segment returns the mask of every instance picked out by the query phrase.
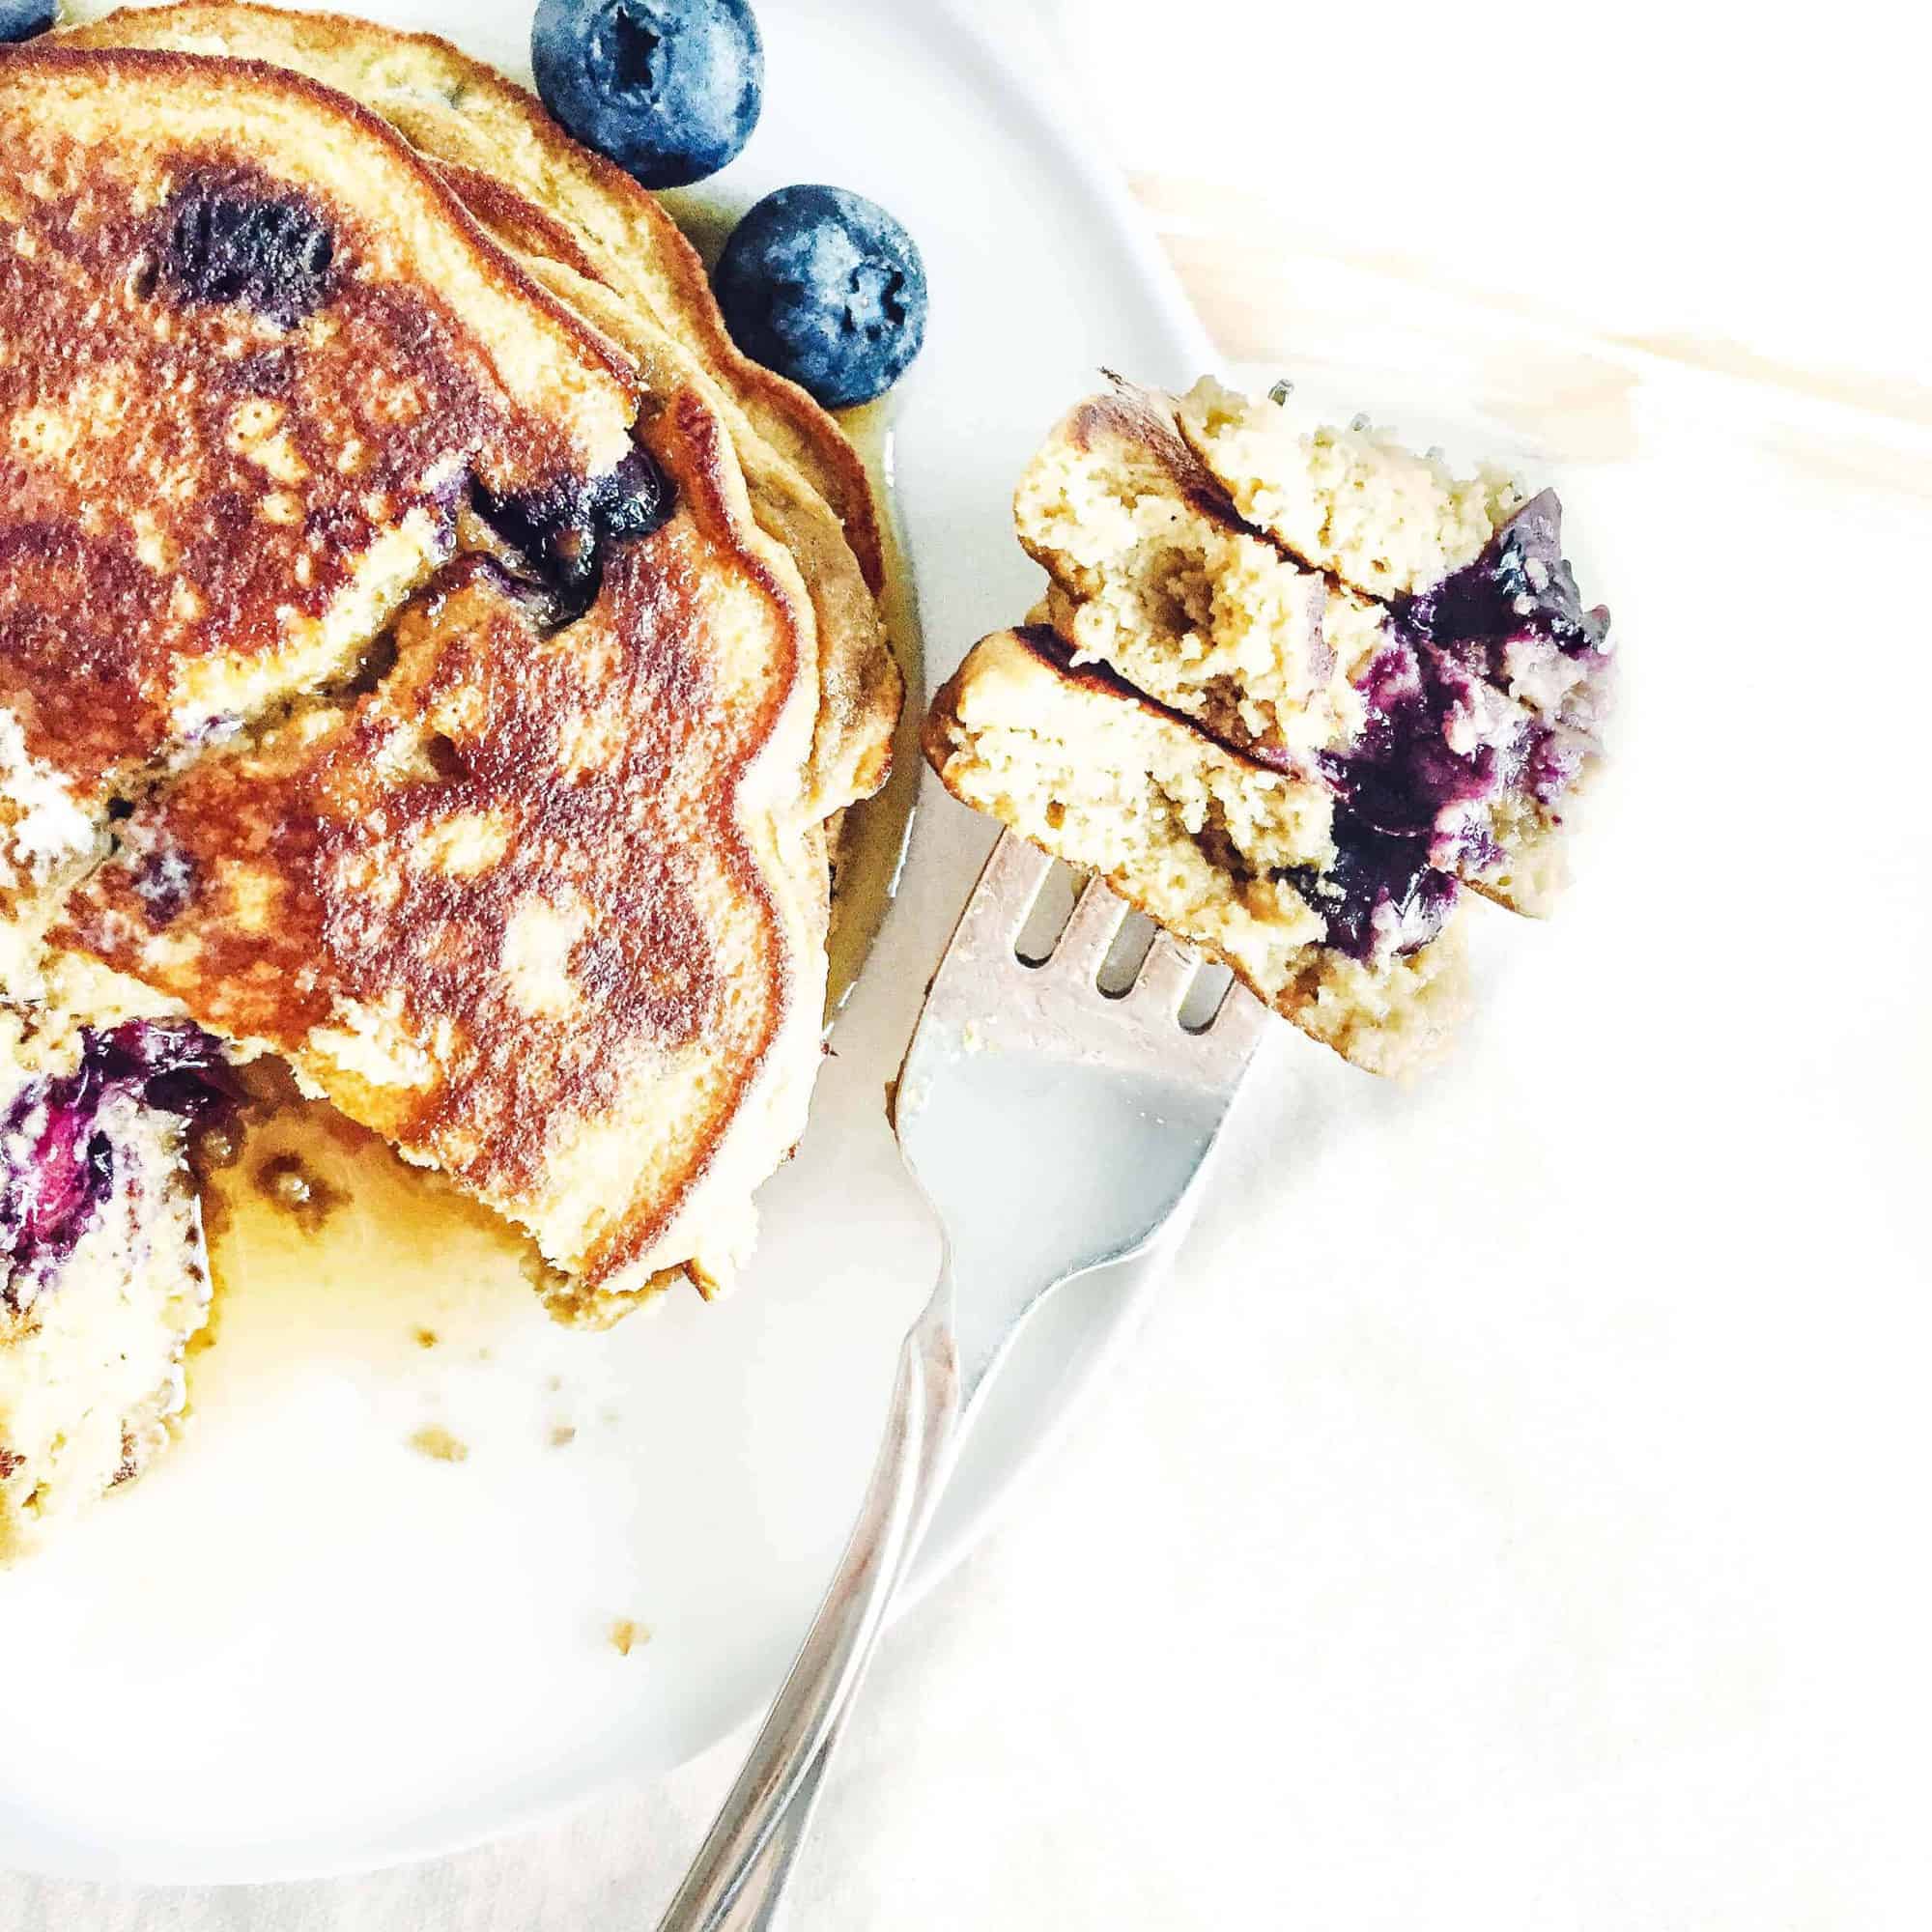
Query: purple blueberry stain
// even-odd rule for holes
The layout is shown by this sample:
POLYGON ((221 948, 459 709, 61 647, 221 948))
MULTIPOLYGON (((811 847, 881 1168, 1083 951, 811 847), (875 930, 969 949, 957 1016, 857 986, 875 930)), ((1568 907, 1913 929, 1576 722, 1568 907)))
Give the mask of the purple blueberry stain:
POLYGON ((183 914, 193 895, 196 884, 196 870, 187 854, 170 843, 146 852, 130 869, 130 884, 152 924, 163 927, 183 914))
POLYGON ((1460 894, 1456 880, 1432 863, 1429 838, 1387 833, 1342 807, 1334 815, 1335 857, 1327 868, 1293 867, 1281 874, 1325 921, 1327 944, 1365 963, 1390 952, 1404 954, 1419 950, 1438 935, 1460 894))
POLYGON ((160 282, 179 300, 244 306, 288 328, 326 302, 332 287, 334 242, 331 232, 303 199, 289 192, 260 193, 242 178, 204 177, 190 179, 164 210, 167 225, 160 252, 160 282))
POLYGON ((1539 707, 1584 725, 1594 721, 1610 662, 1609 612, 1605 607, 1586 608, 1561 546, 1561 503, 1552 490, 1529 499, 1495 534, 1478 557, 1425 591, 1393 605, 1395 630, 1505 687, 1544 695, 1539 707))
POLYGON ((84 1034, 79 1064, 71 1073, 31 1080, 14 1098, 0 1122, 0 1262, 6 1265, 0 1299, 17 1310, 71 1254, 114 1186, 116 1148, 102 1122, 111 1103, 124 1096, 189 1121, 233 1095, 214 1038, 187 1022, 137 1020, 84 1034))
POLYGON ((1504 861, 1488 810, 1503 797, 1527 797, 1548 810, 1579 780, 1590 741, 1574 722, 1590 718, 1608 668, 1608 611, 1585 608, 1560 546, 1561 506, 1553 492, 1544 492, 1518 510, 1476 559, 1417 597, 1395 602, 1386 634, 1390 639, 1355 682, 1364 704, 1364 725, 1348 753, 1321 754, 1318 768, 1340 801, 1335 823, 1337 858, 1328 888, 1307 894, 1330 920, 1331 941, 1363 957, 1391 917, 1395 931, 1435 935, 1454 896, 1453 874, 1482 877, 1504 861), (1557 698, 1552 706, 1500 700, 1520 673, 1557 698))
POLYGON ((1470 808, 1494 797, 1505 776, 1499 746, 1480 735, 1480 695, 1467 673, 1398 641, 1380 650, 1355 684, 1365 702, 1364 725, 1350 753, 1321 755, 1322 774, 1355 818, 1381 832, 1397 836, 1453 838, 1470 808))
POLYGON ((540 586, 555 598, 563 622, 586 610, 597 594, 608 545, 645 538, 664 526, 675 509, 675 489, 668 476, 646 450, 635 447, 612 470, 593 479, 567 479, 542 491, 498 496, 478 483, 473 497, 478 516, 517 555, 540 586))

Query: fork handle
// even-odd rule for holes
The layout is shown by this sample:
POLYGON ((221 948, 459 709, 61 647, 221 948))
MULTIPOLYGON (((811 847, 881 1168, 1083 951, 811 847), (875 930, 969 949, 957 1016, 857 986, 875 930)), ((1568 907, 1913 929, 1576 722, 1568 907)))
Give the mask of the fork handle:
POLYGON ((746 1932, 769 1926, 803 1838, 823 1764, 877 1644, 890 1600, 918 1544, 952 1462, 960 1402, 957 1357, 952 1328, 952 1289, 950 1269, 903 1342, 887 1433, 859 1517, 810 1631, 738 1778, 659 1925, 659 1932, 746 1932))
POLYGON ((810 1761, 788 1802, 781 1809, 763 1848, 753 1860, 737 1890, 730 1896, 719 1924, 719 1932, 777 1932, 783 1913, 783 1897, 793 1862, 799 1855, 813 1817, 827 1761, 842 1730, 842 1723, 836 1724, 816 1756, 810 1761))

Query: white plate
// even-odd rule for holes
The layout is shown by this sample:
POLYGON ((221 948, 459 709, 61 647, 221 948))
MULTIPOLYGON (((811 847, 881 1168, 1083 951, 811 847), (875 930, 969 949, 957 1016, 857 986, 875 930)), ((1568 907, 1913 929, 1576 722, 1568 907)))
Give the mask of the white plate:
MULTIPOLYGON (((835 1038, 801 1157, 765 1191, 761 1255, 735 1295, 709 1309, 684 1293, 603 1337, 556 1330, 510 1280, 500 1246, 454 1215, 404 1242, 356 1237, 390 1187, 380 1163, 351 1162, 358 1199, 331 1224, 324 1282, 294 1230, 250 1224, 260 1273, 230 1299, 218 1345, 196 1362, 193 1426, 169 1461, 41 1558, 0 1576, 0 1647, 9 1661, 0 1729, 0 1865, 85 1877, 171 1882, 263 1880, 334 1872, 427 1855, 505 1831, 617 1778, 665 1771, 717 1738, 773 1690, 844 1535, 881 1423, 898 1334, 929 1287, 936 1246, 898 1166, 880 1105, 925 983, 991 834, 946 801, 918 819, 904 888, 835 1038), (467 1461, 434 1461, 408 1443, 432 1426, 465 1444, 467 1461), (623 1657, 608 1638, 619 1617, 647 1626, 650 1641, 623 1657), (439 1282, 473 1269, 473 1293, 426 1290, 431 1244, 439 1282)), ((1184 381, 1207 363, 1206 346, 1113 188, 1019 71, 946 13, 889 0, 761 0, 770 79, 765 116, 747 154, 716 185, 740 204, 783 182, 828 180, 871 192, 904 218, 923 248, 934 298, 928 346, 899 397, 894 463, 932 672, 1032 601, 1035 576, 1009 537, 1010 485, 1038 433, 1105 361, 1156 381, 1184 381)), ((928 1551, 922 1582, 956 1558, 1125 1325, 1144 1271, 1058 1309, 982 1429, 928 1551)), ((526 7, 404 1, 385 16, 437 29, 517 72, 526 71, 526 7)))

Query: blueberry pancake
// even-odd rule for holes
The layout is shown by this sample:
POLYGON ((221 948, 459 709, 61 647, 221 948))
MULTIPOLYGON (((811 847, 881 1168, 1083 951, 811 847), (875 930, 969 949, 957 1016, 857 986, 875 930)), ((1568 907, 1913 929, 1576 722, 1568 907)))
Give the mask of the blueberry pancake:
POLYGON ((554 1312, 602 1321, 677 1277, 724 1280, 750 1237, 752 1194, 802 1130, 823 1000, 824 856, 805 799, 816 699, 812 611, 789 553, 755 525, 726 426, 697 384, 660 385, 486 234, 446 183, 377 118, 300 76, 253 63, 41 44, 0 55, 0 827, 8 866, 0 952, 10 1260, 0 1339, 0 1519, 43 1521, 148 1456, 206 1280, 184 1222, 180 1150, 193 1069, 136 1065, 154 1039, 191 1040, 193 1066, 281 1053, 303 1085, 531 1232, 554 1312), (47 1160, 94 1106, 85 1160, 47 1160))
POLYGON ((478 219, 636 359, 652 386, 695 385, 726 422, 743 467, 757 526, 792 553, 813 603, 819 645, 819 710, 807 803, 821 819, 876 789, 885 778, 904 689, 875 604, 881 570, 879 530, 863 465, 838 426, 807 394, 741 355, 724 329, 696 253, 650 195, 619 168, 571 140, 531 96, 435 36, 404 33, 358 19, 218 0, 187 0, 187 4, 119 11, 64 34, 71 44, 142 46, 264 59, 339 89, 388 122, 441 170, 478 219))
POLYGON ((1406 633, 1466 664, 1521 701, 1546 725, 1593 731, 1607 712, 1613 683, 1607 611, 1585 608, 1560 546, 1560 504, 1548 490, 1528 500, 1513 480, 1493 469, 1458 480, 1436 454, 1418 456, 1360 421, 1346 429, 1305 422, 1282 399, 1248 399, 1206 378, 1175 408, 1180 433, 1250 526, 1265 531, 1289 553, 1359 595, 1385 604, 1406 633))
POLYGON ((1297 429, 1281 405, 1260 401, 1230 430, 1232 397, 1205 384, 1176 412, 1171 398, 1121 384, 1070 412, 1027 469, 1014 498, 1021 542, 1049 570, 1051 617, 1083 659, 1100 662, 1250 757, 1323 779, 1358 815, 1387 834, 1428 836, 1432 864, 1521 912, 1545 911, 1563 880, 1563 819, 1599 754, 1593 729, 1607 671, 1603 613, 1584 613, 1559 551, 1553 496, 1527 502, 1498 471, 1457 480, 1437 459, 1416 456, 1362 430, 1297 429), (1226 478, 1208 466, 1208 455, 1236 466, 1226 478), (1269 520, 1250 523, 1241 502, 1269 520), (1577 639, 1570 655, 1551 639, 1577 639))
POLYGON ((1464 478, 1361 427, 1334 431, 1205 384, 1178 402, 1117 381, 1060 422, 1023 475, 1013 504, 1020 542, 1048 571, 1049 592, 1028 626, 982 640, 934 701, 923 749, 948 788, 1063 859, 1104 875, 1125 898, 1225 963, 1293 1023, 1365 1068, 1399 1072, 1435 1055, 1462 1003, 1459 898, 1469 888, 1520 912, 1544 912, 1564 879, 1563 831, 1577 792, 1596 763, 1610 669, 1606 611, 1585 610, 1561 551, 1554 495, 1527 497, 1498 471, 1464 478))
POLYGON ((1075 666, 1070 646, 1048 625, 1033 625, 984 639, 937 696, 924 728, 924 753, 954 797, 1002 820, 1046 851, 1102 876, 1124 898, 1228 966, 1296 1026, 1356 1064, 1378 1072, 1402 1071, 1435 1058, 1465 1005, 1460 937, 1453 921, 1457 882, 1430 867, 1422 841, 1386 838, 1351 820, 1324 784, 1238 756, 1099 666, 1075 666))
MULTIPOLYGON (((385 619, 446 551, 454 506, 470 482, 504 501, 539 498, 616 472, 628 456, 636 401, 631 371, 453 220, 449 195, 400 153, 348 119, 319 119, 316 140, 267 175, 230 121, 225 90, 167 83, 141 56, 117 67, 43 49, 9 53, 0 74, 0 217, 10 244, 0 270, 0 404, 9 431, 0 452, 0 901, 31 921, 31 900, 91 858, 116 790, 326 678, 347 675, 385 619), (424 224, 430 259, 412 264, 379 234, 395 219, 424 224), (151 71, 173 107, 168 124, 131 110, 151 71), (425 271, 440 288, 434 303, 419 293, 425 271)), ((298 96, 257 113, 256 138, 272 142, 298 96)))
POLYGON ((749 1197, 796 1139, 816 1057, 816 981, 793 998, 821 890, 792 831, 720 785, 773 726, 764 668, 745 645, 773 636, 774 591, 736 569, 725 506, 706 501, 673 409, 653 431, 668 468, 690 478, 675 514, 650 534, 611 550, 590 608, 560 626, 542 598, 482 555, 453 565, 395 626, 396 664, 374 689, 309 705, 240 746, 213 751, 126 820, 113 856, 71 895, 54 939, 159 991, 222 1037, 285 1058, 301 1085, 529 1231, 556 1273, 544 1292, 556 1313, 597 1321, 683 1267, 705 1283, 728 1277, 749 1236, 749 1197), (766 1125, 746 1111, 748 1069, 764 1067, 766 1125))

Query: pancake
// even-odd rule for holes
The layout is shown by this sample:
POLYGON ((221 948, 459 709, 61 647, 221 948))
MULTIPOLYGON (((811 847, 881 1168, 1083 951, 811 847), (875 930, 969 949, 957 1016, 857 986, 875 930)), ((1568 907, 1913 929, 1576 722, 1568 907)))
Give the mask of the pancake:
MULTIPOLYGON (((1495 471, 1459 481, 1439 463, 1360 431, 1296 430, 1281 405, 1259 401, 1238 433, 1225 427, 1237 398, 1214 389, 1216 432, 1201 440, 1216 458, 1248 457, 1231 483, 1183 434, 1174 398, 1120 383, 1068 412, 1029 464, 1014 497, 1017 534, 1052 579, 1047 613, 1081 660, 1102 662, 1246 757, 1321 780, 1381 831, 1427 837, 1432 864, 1516 911, 1542 914, 1566 880, 1565 826, 1600 757, 1600 746, 1574 707, 1551 714, 1537 701, 1537 680, 1513 678, 1426 619, 1427 603, 1392 582, 1435 588, 1492 582, 1494 556, 1547 514, 1495 471), (1255 474, 1255 446, 1267 459, 1267 478, 1255 474), (1251 524, 1238 502, 1272 519, 1251 524)), ((1197 436, 1208 423, 1205 384, 1181 406, 1197 436)))
POLYGON ((751 1236, 751 1194, 797 1139, 818 1060, 826 876, 818 825, 804 804, 816 701, 813 612, 789 552, 759 529, 709 384, 661 385, 486 234, 449 185, 380 119, 301 76, 258 63, 43 43, 0 53, 0 1027, 16 1042, 61 1040, 72 1063, 5 1054, 0 1352, 0 1524, 100 1489, 149 1454, 207 1284, 181 1218, 180 1079, 104 1073, 151 1038, 192 1037, 201 1065, 279 1053, 303 1086, 530 1233, 553 1313, 599 1322, 685 1275, 708 1291, 727 1279, 751 1236), (41 1398, 82 1404, 95 1454, 53 1467, 78 1410, 41 1398), (119 1416, 141 1453, 108 1461, 119 1416))
POLYGON ((826 818, 884 782, 904 689, 874 601, 882 572, 879 529, 863 464, 834 421, 804 392, 740 355, 724 327, 698 257, 654 198, 620 169, 569 139, 532 96, 439 39, 335 15, 190 0, 187 5, 120 11, 64 33, 72 44, 149 46, 267 59, 337 88, 385 119, 440 167, 479 218, 627 349, 654 385, 696 384, 730 427, 759 526, 792 551, 814 605, 819 649, 819 714, 808 794, 811 811, 826 818))
POLYGON ((11 241, 0 273, 7 356, 0 366, 0 762, 7 770, 0 892, 15 903, 91 856, 114 789, 325 678, 348 674, 370 639, 446 550, 451 510, 469 479, 503 501, 545 498, 628 460, 636 373, 482 240, 446 190, 370 123, 317 113, 308 145, 270 176, 250 154, 320 102, 314 90, 254 95, 252 122, 231 128, 223 88, 173 86, 167 129, 128 108, 143 74, 167 71, 146 56, 110 71, 92 57, 39 49, 5 57, 0 215, 11 241), (383 238, 394 221, 420 224, 425 255, 406 263, 383 238))
POLYGON ((728 503, 704 496, 701 468, 719 454, 678 450, 681 436, 714 434, 695 408, 668 410, 651 429, 668 469, 684 477, 677 513, 652 534, 612 550, 592 606, 560 628, 491 557, 461 560, 396 625, 396 663, 374 690, 305 707, 244 746, 205 755, 120 827, 115 855, 71 895, 53 940, 154 987, 222 1037, 285 1058, 302 1086, 530 1232, 554 1271, 544 1291, 555 1313, 599 1321, 685 1269, 707 1286, 730 1277, 749 1236, 749 1197, 796 1139, 812 1072, 822 960, 810 943, 814 880, 790 829, 749 812, 728 780, 776 724, 764 655, 783 593, 734 564, 728 503), (747 1115, 747 1086, 768 1067, 761 1112, 747 1115))
POLYGON ((1326 786, 1240 757, 1101 668, 1075 666, 1070 647, 1049 626, 1032 625, 983 639, 937 695, 923 729, 923 751, 941 780, 959 801, 997 817, 1045 851, 1103 877, 1118 895, 1231 969, 1277 1011, 1352 1063, 1378 1073, 1407 1072, 1437 1059, 1467 1004, 1460 920, 1453 915, 1455 885, 1401 842, 1350 838, 1326 786))
POLYGON ((1438 1056, 1462 1009, 1465 888, 1520 913, 1543 914, 1565 880, 1570 812, 1596 764, 1612 667, 1606 610, 1585 608, 1560 544, 1560 504, 1492 469, 1459 478, 1436 452, 1418 456, 1358 420, 1346 430, 1307 421, 1282 387, 1250 401, 1206 379, 1181 399, 1114 379, 1053 427, 1014 492, 1015 532, 1048 575, 1048 591, 1024 627, 983 639, 936 697, 923 736, 925 754, 950 791, 1061 859, 1092 871, 1189 944, 1222 961, 1293 1024, 1368 1070, 1403 1073, 1438 1056))

